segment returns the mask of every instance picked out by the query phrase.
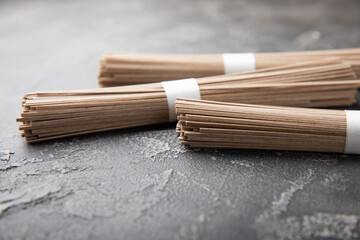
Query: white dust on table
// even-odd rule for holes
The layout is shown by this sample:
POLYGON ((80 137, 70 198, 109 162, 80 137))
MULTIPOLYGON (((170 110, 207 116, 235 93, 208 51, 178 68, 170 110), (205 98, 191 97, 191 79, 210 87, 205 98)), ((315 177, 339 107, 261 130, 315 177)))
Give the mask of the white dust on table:
POLYGON ((301 228, 300 235, 301 235, 307 238, 328 238, 351 239, 355 239, 359 237, 359 231, 360 225, 359 216, 355 215, 337 214, 321 213, 317 213, 313 215, 306 215, 302 217, 301 222, 301 228))
POLYGON ((171 129, 171 130, 158 131, 154 131, 136 134, 131 137, 127 137, 126 139, 131 146, 132 152, 139 155, 144 159, 150 160, 154 162, 157 161, 163 161, 169 158, 178 158, 180 154, 187 152, 189 149, 182 145, 180 143, 177 139, 177 133, 171 129))
POLYGON ((40 171, 38 170, 30 170, 25 174, 28 176, 36 176, 40 175, 40 171))
POLYGON ((135 219, 139 217, 144 213, 149 210, 155 205, 167 197, 168 193, 165 189, 174 170, 170 169, 158 174, 154 174, 145 176, 132 183, 131 186, 134 190, 126 197, 122 197, 117 204, 117 208, 121 213, 130 215, 134 217, 135 219))
POLYGON ((280 196, 272 201, 271 208, 267 210, 262 214, 256 218, 256 222, 263 222, 267 220, 278 216, 283 212, 287 210, 287 207, 296 192, 303 189, 306 185, 310 183, 313 172, 310 168, 307 173, 296 180, 296 181, 292 182, 290 188, 280 194, 280 196))
MULTIPOLYGON (((291 183, 290 187, 284 191, 277 197, 273 200, 269 208, 267 209, 255 219, 255 222, 258 226, 258 234, 261 238, 265 238, 271 239, 269 232, 272 232, 274 230, 278 230, 277 234, 280 235, 282 225, 278 224, 280 220, 279 215, 287 210, 288 205, 296 192, 303 189, 306 185, 310 183, 313 173, 313 171, 309 169, 306 174, 298 178, 298 179, 291 183)), ((291 232, 290 230, 284 230, 291 232)))
POLYGON ((182 173, 178 171, 175 173, 178 174, 182 179, 187 181, 192 184, 206 191, 207 192, 211 193, 215 196, 218 197, 218 194, 214 191, 212 191, 210 187, 208 185, 201 183, 198 182, 192 178, 189 177, 183 173, 182 173))
POLYGON ((11 169, 16 168, 20 166, 21 166, 21 164, 16 162, 15 163, 7 164, 3 165, 5 166, 0 166, 0 171, 6 171, 11 169))
POLYGON ((76 191, 74 195, 68 200, 64 203, 64 207, 65 215, 70 216, 74 216, 85 219, 92 219, 96 217, 109 217, 115 215, 115 200, 110 197, 100 193, 94 189, 88 189, 86 190, 82 190, 76 191))
MULTIPOLYGON (((348 239, 354 239, 359 237, 360 225, 359 216, 355 215, 351 215, 331 213, 324 213, 320 212, 310 215, 282 217, 282 214, 286 212, 289 204, 296 192, 302 190, 311 182, 313 174, 313 170, 308 170, 306 174, 298 178, 296 181, 292 182, 290 187, 284 191, 272 201, 270 208, 256 218, 257 233, 259 238, 264 239, 300 239, 325 238, 348 239)), ((328 182, 333 180, 324 180, 328 182)), ((334 175, 329 175, 333 177, 334 179, 334 175)))
POLYGON ((202 222, 202 219, 208 217, 213 214, 214 214, 215 210, 214 209, 220 205, 222 201, 223 202, 229 206, 230 206, 228 203, 228 199, 222 199, 217 191, 215 190, 208 184, 200 182, 189 176, 181 172, 177 171, 175 171, 176 175, 179 176, 183 186, 186 183, 195 188, 196 189, 192 191, 203 191, 207 194, 205 199, 209 200, 208 203, 209 204, 213 206, 209 209, 211 210, 208 209, 206 214, 204 216, 203 212, 199 217, 199 221, 202 222))
POLYGON ((96 149, 95 143, 82 142, 76 139, 71 142, 66 143, 56 142, 49 146, 51 147, 51 152, 49 152, 49 147, 47 146, 41 151, 39 151, 39 156, 23 160, 22 165, 31 165, 23 172, 28 176, 34 176, 50 174, 58 173, 63 174, 67 174, 71 172, 77 172, 82 171, 89 168, 89 166, 84 166, 84 163, 87 164, 87 161, 77 161, 85 156, 88 157, 89 153, 87 149, 91 149, 92 156, 99 153, 101 151, 96 149))
POLYGON ((246 160, 231 160, 231 162, 232 164, 246 167, 251 167, 255 165, 253 162, 246 160))
MULTIPOLYGON (((31 158, 25 158, 13 163, 8 161, 12 152, 10 151, 1 151, 1 155, 0 168, 3 172, 7 171, 6 177, 2 178, 0 182, 0 215, 10 209, 26 209, 31 206, 32 207, 38 204, 45 203, 54 199, 58 199, 68 195, 72 191, 65 191, 59 186, 60 182, 64 182, 61 176, 73 171, 79 172, 89 168, 89 166, 83 166, 84 162, 76 161, 84 156, 88 156, 87 148, 92 148, 95 146, 80 142, 77 145, 72 142, 67 144, 61 143, 56 143, 45 146, 42 150, 38 152, 38 155, 31 158), (9 171, 7 170, 21 166, 21 171, 9 171), (48 177, 56 179, 56 184, 53 180, 47 181, 43 177, 48 177), (1 167, 5 164, 4 169, 1 167), (61 173, 60 177, 57 173, 61 173), (48 152, 51 148, 51 153, 48 152)), ((98 153, 95 149, 92 153, 98 153)), ((75 184, 70 187, 73 188, 75 184)))
POLYGON ((263 232, 260 236, 264 239, 293 239, 297 240, 304 239, 329 239, 327 238, 336 239, 358 239, 360 230, 360 215, 352 215, 332 213, 325 213, 319 212, 311 215, 305 215, 298 217, 289 217, 282 219, 274 219, 273 228, 276 232, 276 238, 269 233, 271 228, 267 229, 269 232, 263 232))
POLYGON ((10 161, 11 155, 15 153, 9 150, 0 150, 0 161, 4 161, 6 162, 10 161))
POLYGON ((154 138, 146 137, 141 137, 139 138, 139 142, 143 148, 139 149, 139 153, 144 156, 144 158, 153 160, 154 161, 160 154, 165 155, 167 155, 169 150, 170 150, 170 146, 168 142, 162 141, 154 138))
POLYGON ((11 155, 15 153, 9 150, 0 150, 0 172, 3 171, 7 171, 11 169, 16 168, 20 166, 21 166, 21 164, 17 162, 13 162, 9 163, 10 159, 11 159, 11 155))
POLYGON ((28 160, 28 162, 33 163, 37 163, 44 162, 44 159, 42 158, 30 158, 32 159, 28 160))
POLYGON ((174 170, 170 169, 160 173, 142 176, 140 176, 136 179, 128 179, 121 182, 121 187, 118 195, 114 196, 111 192, 113 189, 108 190, 101 185, 97 186, 93 186, 84 190, 75 191, 74 196, 70 198, 65 202, 63 211, 66 216, 73 216, 85 219, 91 219, 99 217, 110 217, 119 214, 126 214, 131 218, 136 219, 143 215, 145 212, 158 203, 167 196, 165 188, 174 170))
MULTIPOLYGON (((198 181, 184 173, 175 170, 176 177, 181 177, 177 179, 182 182, 182 186, 188 184, 192 189, 192 191, 201 192, 205 194, 202 198, 207 200, 207 207, 203 207, 199 206, 197 210, 199 214, 192 218, 186 217, 187 221, 180 225, 179 234, 180 239, 199 239, 199 229, 203 228, 203 227, 207 222, 211 221, 212 217, 216 212, 216 208, 221 205, 221 201, 227 204, 227 199, 221 199, 218 193, 209 185, 198 181)), ((192 199, 188 201, 193 201, 192 199)))
POLYGON ((324 186, 328 187, 326 188, 331 188, 340 191, 345 191, 346 189, 346 182, 349 180, 341 173, 340 173, 336 170, 329 172, 326 176, 320 183, 321 184, 324 186))
POLYGON ((6 211, 12 208, 17 207, 25 207, 26 205, 37 204, 48 200, 55 196, 55 195, 61 191, 61 187, 55 184, 48 183, 41 185, 29 186, 25 186, 24 189, 19 189, 18 191, 10 193, 6 192, 0 194, 0 215, 6 211))

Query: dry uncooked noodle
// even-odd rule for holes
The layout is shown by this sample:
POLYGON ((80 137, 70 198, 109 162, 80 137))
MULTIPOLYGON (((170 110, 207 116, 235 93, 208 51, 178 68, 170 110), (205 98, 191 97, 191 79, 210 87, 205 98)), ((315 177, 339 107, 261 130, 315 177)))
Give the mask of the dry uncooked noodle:
MULTIPOLYGON (((183 99, 176 100, 176 109, 179 121, 178 120, 177 130, 180 134, 179 140, 182 144, 197 148, 223 148, 246 149, 262 149, 285 150, 301 151, 334 152, 342 153, 346 152, 347 128, 347 123, 346 112, 342 110, 333 110, 300 108, 242 104, 227 103, 197 100, 183 99)), ((356 153, 359 153, 359 146, 357 146, 356 153)), ((355 143, 360 143, 358 138, 355 143)))
MULTIPOLYGON (((221 75, 225 73, 223 54, 133 54, 107 53, 100 59, 99 86, 103 87, 118 86, 124 85, 139 84, 194 77, 203 77, 208 76, 221 75)), ((350 63, 356 72, 360 74, 360 47, 353 49, 330 50, 316 51, 291 52, 271 53, 255 53, 254 57, 255 62, 254 69, 261 69, 299 63, 306 61, 312 61, 319 60, 330 57, 336 57, 343 62, 350 63)))
MULTIPOLYGON (((24 96, 23 111, 18 121, 22 122, 20 129, 28 142, 34 142, 82 134, 169 122, 169 111, 166 94, 161 83, 148 84, 74 91, 59 91, 30 93, 24 96)), ((327 60, 309 64, 297 64, 269 71, 260 70, 245 74, 235 74, 201 78, 196 79, 201 93, 201 99, 206 100, 259 104, 310 107, 346 106, 356 103, 355 96, 360 85, 360 81, 349 64, 339 63, 334 60, 327 60)))

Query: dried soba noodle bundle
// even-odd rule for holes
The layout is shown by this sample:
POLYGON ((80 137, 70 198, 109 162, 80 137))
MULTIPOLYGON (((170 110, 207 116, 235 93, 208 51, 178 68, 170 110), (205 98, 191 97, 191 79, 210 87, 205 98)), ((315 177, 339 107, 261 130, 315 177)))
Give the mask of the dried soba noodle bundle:
POLYGON ((186 99, 178 99, 176 102, 176 109, 179 121, 178 120, 177 130, 180 134, 179 140, 182 144, 197 148, 223 148, 246 149, 289 150, 298 151, 333 152, 342 153, 360 154, 360 111, 352 111, 283 107, 259 105, 239 104, 186 99))
POLYGON ((286 69, 281 68, 277 70, 267 71, 260 70, 247 74, 235 74, 184 80, 179 80, 148 84, 108 88, 72 91, 38 92, 24 95, 23 112, 17 121, 23 122, 19 129, 28 142, 34 142, 70 136, 117 129, 163 123, 176 120, 175 109, 175 97, 197 98, 197 99, 258 104, 310 107, 347 106, 356 102, 354 97, 360 84, 350 65, 327 60, 318 62, 316 66, 309 67, 305 64, 293 65, 286 69))
POLYGON ((350 63, 356 72, 360 74, 360 48, 352 49, 293 52, 267 53, 219 54, 132 54, 106 53, 100 60, 99 85, 104 87, 150 83, 168 80, 195 77, 201 77, 244 72, 267 68, 299 63, 306 61, 313 61, 331 57, 335 57, 344 62, 350 63))

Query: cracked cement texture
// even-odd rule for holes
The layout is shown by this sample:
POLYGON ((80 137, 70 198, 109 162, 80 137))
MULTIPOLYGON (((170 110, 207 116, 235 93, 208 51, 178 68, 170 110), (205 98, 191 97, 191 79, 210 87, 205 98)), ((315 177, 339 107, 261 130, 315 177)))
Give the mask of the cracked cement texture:
POLYGON ((360 47, 360 2, 355 0, 297 1, 264 0, 260 1, 207 0, 164 1, 160 0, 108 1, 0 1, 0 133, 0 239, 358 239, 360 235, 360 157, 339 154, 236 150, 190 150, 179 145, 173 124, 152 126, 87 135, 29 145, 20 136, 15 119, 20 114, 22 96, 27 92, 42 90, 59 90, 97 87, 98 58, 106 51, 139 52, 212 53, 262 51, 281 51, 360 47))

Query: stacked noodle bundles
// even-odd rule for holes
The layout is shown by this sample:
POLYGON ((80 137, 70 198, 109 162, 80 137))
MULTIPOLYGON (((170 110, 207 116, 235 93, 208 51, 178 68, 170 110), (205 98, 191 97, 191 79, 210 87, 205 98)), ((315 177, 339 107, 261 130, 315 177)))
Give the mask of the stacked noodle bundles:
MULTIPOLYGON (((161 83, 148 84, 98 89, 71 91, 41 92, 24 95, 23 112, 18 120, 23 123, 19 128, 28 142, 35 142, 63 137, 110 130, 168 122, 170 113, 167 96, 161 83)), ((202 78, 196 79, 200 90, 201 99, 209 100, 261 104, 310 107, 341 106, 347 106, 356 102, 354 97, 360 85, 360 80, 356 80, 356 75, 349 64, 338 63, 332 59, 310 64, 314 67, 306 67, 308 64, 297 64, 271 71, 257 71, 246 74, 236 74, 202 78)))
POLYGON ((353 49, 331 50, 296 52, 270 53, 242 54, 202 54, 132 54, 106 53, 100 60, 99 85, 103 87, 117 86, 133 84, 140 84, 193 77, 202 77, 249 71, 308 61, 320 60, 325 58, 336 57, 343 62, 350 63, 356 72, 360 73, 360 47, 353 49))
POLYGON ((178 120, 177 130, 180 134, 179 140, 184 144, 191 147, 202 148, 224 148, 257 149, 290 150, 299 151, 334 152, 344 153, 360 153, 360 111, 349 111, 282 107, 257 105, 226 103, 207 101, 184 99, 178 99, 176 102, 176 109, 179 121, 178 120))

